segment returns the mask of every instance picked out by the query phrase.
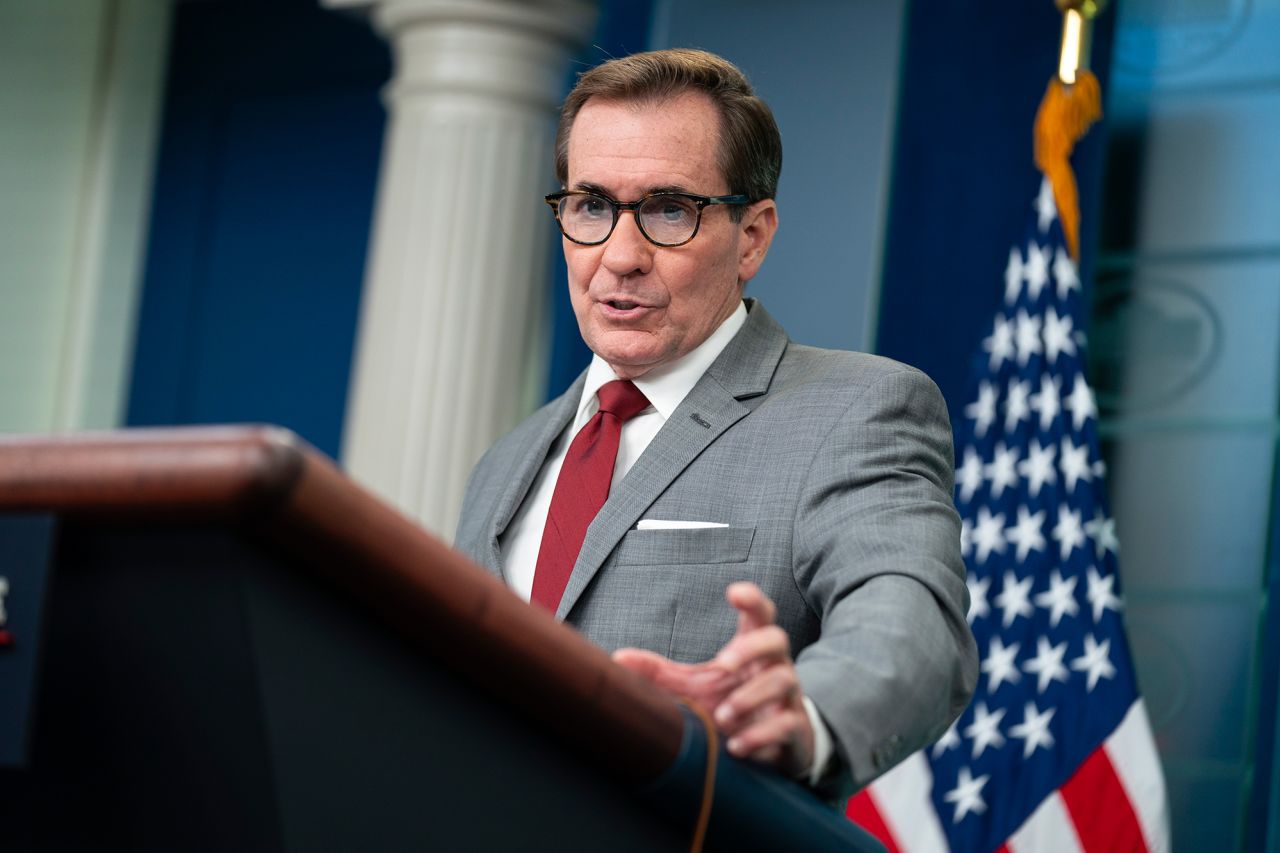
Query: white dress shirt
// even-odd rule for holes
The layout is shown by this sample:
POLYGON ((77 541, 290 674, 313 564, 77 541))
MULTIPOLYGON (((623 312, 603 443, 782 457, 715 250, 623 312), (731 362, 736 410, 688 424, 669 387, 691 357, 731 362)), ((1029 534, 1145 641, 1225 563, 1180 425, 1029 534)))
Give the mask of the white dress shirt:
MULTIPOLYGON (((541 540, 556 483, 572 438, 598 411, 597 390, 605 384, 618 378, 612 369, 599 355, 594 355, 589 367, 574 421, 555 441, 527 496, 499 540, 504 575, 509 586, 526 601, 530 600, 541 540)), ((748 319, 745 305, 740 301, 735 311, 700 345, 675 361, 656 367, 633 381, 651 405, 623 424, 612 480, 613 485, 620 482, 675 410, 748 319)), ((815 757, 809 776, 811 784, 816 784, 826 769, 832 752, 831 735, 811 700, 806 696, 802 698, 815 734, 815 757)))

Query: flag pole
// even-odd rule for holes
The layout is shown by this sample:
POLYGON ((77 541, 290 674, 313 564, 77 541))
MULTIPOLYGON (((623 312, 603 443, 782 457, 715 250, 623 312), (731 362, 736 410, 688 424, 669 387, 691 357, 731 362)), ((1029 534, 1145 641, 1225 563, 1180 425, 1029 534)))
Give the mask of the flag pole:
POLYGON ((1060 45, 1060 55, 1058 75, 1063 84, 1070 86, 1075 84, 1078 72, 1082 69, 1088 71, 1089 64, 1093 21, 1105 8, 1106 0, 1056 0, 1056 5, 1063 15, 1063 24, 1060 45))
POLYGON ((1050 182, 1068 248, 1073 258, 1079 260, 1079 212, 1076 179, 1070 164, 1070 156, 1075 144, 1102 114, 1100 88, 1097 80, 1088 69, 1089 54, 1093 21, 1106 5, 1106 0, 1054 0, 1063 17, 1058 73, 1049 83, 1035 120, 1035 163, 1050 182))

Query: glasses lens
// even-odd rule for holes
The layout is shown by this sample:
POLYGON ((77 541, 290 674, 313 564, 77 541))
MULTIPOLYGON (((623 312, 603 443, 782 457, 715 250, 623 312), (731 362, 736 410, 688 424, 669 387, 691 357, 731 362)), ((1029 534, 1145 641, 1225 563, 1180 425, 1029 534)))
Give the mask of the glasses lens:
POLYGON ((698 207, 689 199, 681 196, 659 194, 646 199, 639 209, 639 215, 645 232, 656 242, 663 244, 678 244, 688 241, 695 232, 698 222, 698 207))
POLYGON ((607 238, 613 225, 616 212, 612 203, 607 199, 591 193, 572 193, 559 201, 559 218, 563 229, 570 239, 586 243, 600 242, 607 238))

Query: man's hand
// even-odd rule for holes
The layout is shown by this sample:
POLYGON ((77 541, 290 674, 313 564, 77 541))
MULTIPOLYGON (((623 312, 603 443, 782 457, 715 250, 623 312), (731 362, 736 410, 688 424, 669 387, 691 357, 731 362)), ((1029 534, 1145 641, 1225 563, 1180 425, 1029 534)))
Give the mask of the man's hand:
POLYGON ((739 612, 737 633, 712 660, 697 664, 680 664, 652 652, 635 649, 621 649, 613 654, 614 661, 636 672, 673 695, 692 701, 711 713, 721 731, 728 736, 727 748, 731 754, 770 765, 792 778, 808 773, 814 756, 814 734, 804 704, 786 633, 775 624, 776 606, 754 583, 740 582, 728 586, 725 598, 739 612))

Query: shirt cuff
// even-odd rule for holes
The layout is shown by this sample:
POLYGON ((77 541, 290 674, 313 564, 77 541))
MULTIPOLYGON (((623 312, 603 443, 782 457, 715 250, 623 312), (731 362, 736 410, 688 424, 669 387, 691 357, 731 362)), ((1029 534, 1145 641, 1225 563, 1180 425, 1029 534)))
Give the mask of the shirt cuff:
POLYGON ((803 696, 802 700, 814 735, 814 751, 813 760, 808 772, 806 781, 810 787, 817 786, 829 768, 833 753, 833 740, 832 735, 827 725, 820 715, 816 706, 808 696, 803 696))

